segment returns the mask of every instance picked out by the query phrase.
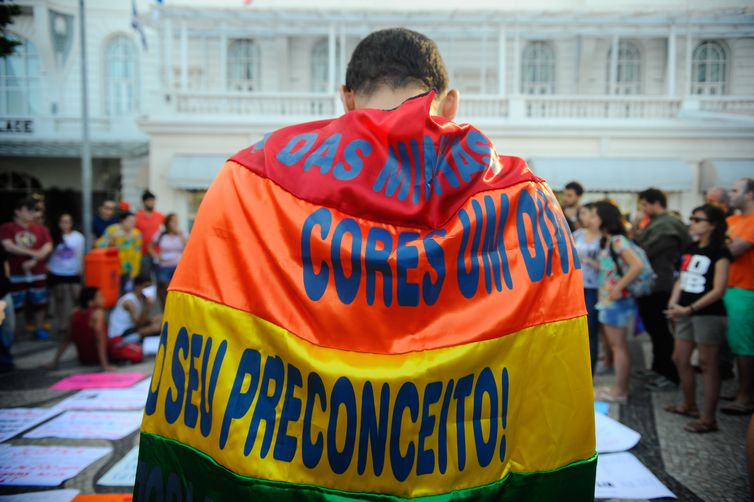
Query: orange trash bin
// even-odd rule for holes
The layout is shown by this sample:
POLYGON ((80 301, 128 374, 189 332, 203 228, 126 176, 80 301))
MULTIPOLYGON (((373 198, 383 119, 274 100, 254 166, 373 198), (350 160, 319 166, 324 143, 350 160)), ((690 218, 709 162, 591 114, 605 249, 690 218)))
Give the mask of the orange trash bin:
POLYGON ((104 304, 105 308, 111 308, 115 306, 118 300, 120 285, 120 263, 118 250, 114 248, 105 248, 103 249, 95 249, 86 254, 84 261, 84 278, 85 286, 90 287, 97 287, 100 291, 104 299, 104 304))

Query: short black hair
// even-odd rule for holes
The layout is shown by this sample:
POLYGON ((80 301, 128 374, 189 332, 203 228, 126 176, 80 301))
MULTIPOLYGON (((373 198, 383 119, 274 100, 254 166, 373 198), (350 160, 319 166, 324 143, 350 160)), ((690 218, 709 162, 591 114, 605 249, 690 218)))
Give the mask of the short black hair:
POLYGON ((37 210, 37 201, 33 199, 29 198, 25 198, 17 201, 14 206, 14 210, 19 210, 25 208, 31 211, 37 210))
POLYGON ((135 216, 133 215, 135 214, 129 211, 124 211, 120 213, 119 218, 119 222, 122 222, 126 219, 131 216, 135 216))
POLYGON ((150 191, 149 189, 145 189, 143 193, 142 194, 142 202, 147 200, 150 199, 156 199, 156 198, 155 194, 150 191))
POLYGON ((95 298, 99 289, 96 287, 84 287, 81 291, 79 297, 79 307, 82 309, 86 309, 89 307, 89 303, 95 298))
POLYGON ((564 189, 566 190, 570 189, 574 191, 578 197, 582 196, 584 192, 584 190, 583 186, 579 183, 575 181, 572 181, 565 185, 564 189))
POLYGON ((651 204, 659 202, 662 207, 665 208, 667 207, 667 199, 665 194, 660 190, 656 188, 649 188, 639 193, 639 200, 643 200, 651 204))
POLYGON ((345 84, 350 91, 370 95, 381 86, 387 86, 393 89, 399 89, 411 84, 420 85, 428 91, 433 89, 440 95, 448 88, 448 73, 438 48, 434 41, 422 34, 405 28, 390 28, 371 33, 357 45, 348 64, 345 84))
POLYGON ((134 286, 138 286, 152 281, 151 275, 149 273, 145 272, 140 272, 133 280, 133 284, 134 286))
POLYGON ((754 178, 749 177, 745 177, 741 179, 741 180, 745 182, 744 194, 745 193, 750 192, 754 192, 754 178))

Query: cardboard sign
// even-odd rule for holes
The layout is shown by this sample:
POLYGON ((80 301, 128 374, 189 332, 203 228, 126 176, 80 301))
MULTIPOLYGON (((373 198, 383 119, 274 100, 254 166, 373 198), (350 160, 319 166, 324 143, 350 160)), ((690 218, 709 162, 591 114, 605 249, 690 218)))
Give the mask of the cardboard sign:
POLYGON ((141 411, 116 412, 100 411, 68 411, 47 423, 25 434, 25 438, 42 438, 51 437, 77 439, 100 439, 117 440, 125 437, 138 429, 143 415, 141 411))
POLYGON ((623 453, 605 454, 599 456, 597 468, 595 496, 596 499, 642 499, 665 498, 677 498, 674 494, 666 487, 632 454, 624 452, 623 453))
POLYGON ((51 501, 62 502, 69 502, 75 498, 79 494, 79 490, 73 489, 63 489, 61 490, 49 490, 17 494, 0 496, 0 502, 47 502, 51 501))
POLYGON ((50 387, 51 389, 60 390, 88 389, 99 388, 125 388, 131 386, 144 378, 145 374, 139 373, 78 373, 65 378, 50 387))
POLYGON ((609 453, 626 451, 634 447, 639 441, 641 437, 639 433, 615 420, 606 415, 595 413, 596 447, 598 453, 609 453))
POLYGON ((11 408, 7 409, 0 409, 0 442, 5 441, 47 420, 59 414, 61 410, 53 408, 11 408))
POLYGON ((135 447, 125 456, 112 467, 96 484, 107 486, 133 487, 136 475, 138 459, 138 446, 135 447))
POLYGON ((57 404, 54 408, 60 410, 136 410, 143 409, 148 395, 148 388, 142 387, 131 387, 124 389, 88 389, 82 390, 57 404))
POLYGON ((91 464, 111 451, 108 447, 74 447, 52 446, 20 446, 0 445, 0 485, 17 486, 56 486, 77 475, 91 464))

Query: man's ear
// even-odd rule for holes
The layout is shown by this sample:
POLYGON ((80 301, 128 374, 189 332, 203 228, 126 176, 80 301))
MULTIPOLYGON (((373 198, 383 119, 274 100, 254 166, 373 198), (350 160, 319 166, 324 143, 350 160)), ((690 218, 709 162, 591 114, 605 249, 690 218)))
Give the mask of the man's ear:
POLYGON ((454 120, 457 114, 460 100, 460 92, 456 89, 449 89, 441 99, 437 107, 437 115, 441 116, 449 120, 454 120))
POLYGON ((345 112, 350 112, 356 109, 356 105, 355 98, 353 91, 349 90, 344 84, 339 87, 339 93, 343 107, 345 112))

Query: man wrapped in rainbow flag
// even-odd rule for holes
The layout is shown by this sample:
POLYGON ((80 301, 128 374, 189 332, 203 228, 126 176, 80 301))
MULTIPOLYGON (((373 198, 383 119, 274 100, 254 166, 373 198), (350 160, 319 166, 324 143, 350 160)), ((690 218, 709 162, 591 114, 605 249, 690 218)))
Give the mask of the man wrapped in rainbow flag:
POLYGON ((372 32, 354 51, 341 92, 346 113, 340 117, 283 128, 230 158, 205 196, 181 263, 171 283, 160 344, 142 426, 135 500, 436 500, 593 500, 596 461, 592 388, 580 265, 568 225, 549 186, 530 171, 522 159, 498 155, 489 139, 472 125, 454 123, 460 94, 447 88, 447 74, 435 43, 405 28, 372 32))

